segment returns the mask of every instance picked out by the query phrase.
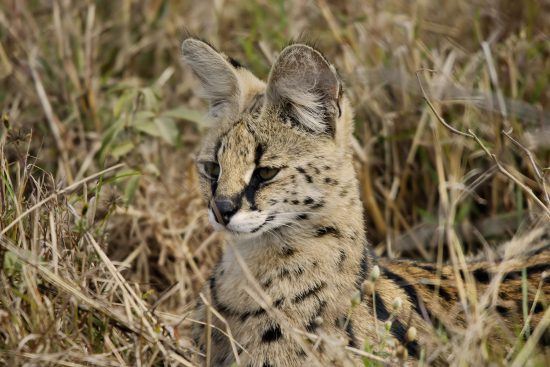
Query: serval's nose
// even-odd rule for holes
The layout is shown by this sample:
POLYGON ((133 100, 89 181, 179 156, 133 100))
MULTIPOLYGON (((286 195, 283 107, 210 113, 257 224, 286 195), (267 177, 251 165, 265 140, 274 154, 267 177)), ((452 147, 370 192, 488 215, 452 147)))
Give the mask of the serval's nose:
POLYGON ((238 210, 238 206, 236 204, 233 200, 227 198, 221 197, 216 199, 212 201, 212 209, 214 212, 215 217, 217 222, 223 225, 227 225, 232 217, 236 212, 238 210))

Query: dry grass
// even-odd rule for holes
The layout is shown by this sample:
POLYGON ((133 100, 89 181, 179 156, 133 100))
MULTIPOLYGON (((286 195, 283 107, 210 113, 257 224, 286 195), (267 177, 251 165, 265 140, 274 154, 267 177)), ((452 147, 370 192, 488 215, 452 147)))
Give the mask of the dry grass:
MULTIPOLYGON (((192 321, 187 314, 221 251, 219 235, 211 233, 196 186, 192 154, 201 136, 204 104, 195 97, 193 77, 180 64, 179 47, 186 29, 207 38, 264 78, 274 56, 289 39, 301 36, 314 41, 338 67, 356 111, 356 155, 371 242, 378 254, 463 262, 464 256, 489 251, 516 233, 527 233, 535 224, 548 224, 550 202, 547 185, 550 162, 550 53, 548 35, 549 4, 533 0, 437 2, 378 1, 234 1, 177 2, 173 1, 3 1, 0 5, 0 105, 3 113, 0 134, 0 365, 97 365, 104 366, 195 365, 197 353, 187 335, 192 321)), ((483 340, 483 319, 474 321, 466 334, 443 341, 441 348, 456 365, 491 359, 477 341, 483 340)), ((518 345, 501 364, 544 361, 520 338, 518 345)))

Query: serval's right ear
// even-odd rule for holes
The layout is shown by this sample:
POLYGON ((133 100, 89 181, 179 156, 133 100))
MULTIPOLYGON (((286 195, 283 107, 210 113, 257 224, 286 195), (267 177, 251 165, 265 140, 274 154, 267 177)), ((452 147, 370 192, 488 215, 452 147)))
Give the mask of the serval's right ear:
POLYGON ((202 89, 201 96, 208 100, 210 105, 209 115, 216 120, 221 120, 238 115, 241 96, 241 90, 238 77, 235 69, 224 55, 220 53, 207 43, 197 39, 191 38, 183 40, 182 47, 182 53, 185 63, 190 66, 193 72, 201 83, 202 89))

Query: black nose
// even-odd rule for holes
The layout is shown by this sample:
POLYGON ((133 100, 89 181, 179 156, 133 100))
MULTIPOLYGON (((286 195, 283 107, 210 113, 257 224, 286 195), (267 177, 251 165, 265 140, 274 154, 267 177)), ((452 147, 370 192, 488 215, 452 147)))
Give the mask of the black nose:
POLYGON ((215 208, 213 209, 216 219, 220 224, 225 225, 229 223, 231 217, 238 209, 237 205, 233 201, 229 199, 223 198, 218 199, 214 200, 214 204, 215 208), (216 207, 218 212, 216 214, 216 207))

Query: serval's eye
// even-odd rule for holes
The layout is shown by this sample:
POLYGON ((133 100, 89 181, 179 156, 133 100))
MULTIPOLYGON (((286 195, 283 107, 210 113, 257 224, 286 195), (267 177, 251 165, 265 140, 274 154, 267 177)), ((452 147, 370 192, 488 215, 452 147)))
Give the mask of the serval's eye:
POLYGON ((217 180, 220 173, 220 167, 218 163, 214 162, 205 162, 201 165, 203 165, 203 170, 205 175, 209 178, 213 180, 217 180))
POLYGON ((280 170, 279 168, 263 167, 257 169, 257 174, 260 179, 264 181, 267 181, 272 179, 277 175, 280 170))

